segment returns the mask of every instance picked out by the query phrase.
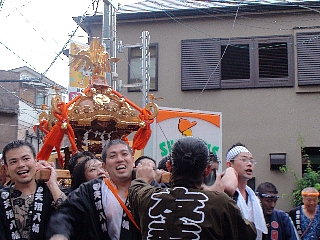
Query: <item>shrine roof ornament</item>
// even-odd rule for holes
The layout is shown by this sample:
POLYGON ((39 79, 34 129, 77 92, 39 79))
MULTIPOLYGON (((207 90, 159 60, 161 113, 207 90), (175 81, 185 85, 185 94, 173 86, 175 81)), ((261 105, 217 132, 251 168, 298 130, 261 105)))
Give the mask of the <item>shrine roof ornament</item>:
POLYGON ((108 52, 106 52, 100 41, 96 37, 90 42, 90 48, 86 50, 81 50, 75 55, 70 54, 73 59, 69 65, 75 69, 73 70, 79 71, 82 67, 82 69, 91 73, 91 84, 103 84, 103 83, 107 84, 105 77, 105 72, 111 72, 110 62, 117 62, 121 59, 115 58, 110 58, 108 52))

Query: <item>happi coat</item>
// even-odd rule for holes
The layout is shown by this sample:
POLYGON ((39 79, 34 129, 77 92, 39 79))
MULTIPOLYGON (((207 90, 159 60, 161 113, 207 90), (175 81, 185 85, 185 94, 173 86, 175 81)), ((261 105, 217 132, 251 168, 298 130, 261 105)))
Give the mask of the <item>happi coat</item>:
POLYGON ((73 191, 69 194, 67 199, 52 216, 50 222, 50 226, 47 235, 48 239, 55 234, 63 234, 69 239, 102 240, 115 239, 132 240, 141 239, 140 233, 130 220, 121 207, 120 203, 112 196, 103 180, 98 178, 85 183, 81 184, 79 188, 73 191), (120 222, 119 226, 120 236, 111 236, 110 238, 108 231, 110 231, 111 225, 115 219, 119 219, 120 222), (111 211, 114 212, 112 219, 105 214, 111 211), (108 201, 112 201, 112 205, 108 205, 108 201), (104 192, 108 190, 108 194, 104 192))
POLYGON ((315 219, 311 220, 307 217, 304 215, 302 207, 304 205, 301 205, 289 211, 289 214, 296 228, 298 233, 301 236, 303 233, 304 235, 302 239, 309 240, 320 239, 320 218, 319 205, 317 205, 315 219), (310 227, 308 227, 309 225, 310 223, 310 227))
POLYGON ((274 209, 272 213, 266 220, 267 225, 268 229, 268 234, 264 234, 263 236, 263 240, 298 240, 300 239, 293 223, 289 215, 283 211, 275 209, 274 209))
MULTIPOLYGON (((50 217, 55 210, 53 206, 52 207, 53 198, 49 189, 45 183, 39 182, 38 181, 36 190, 34 196, 34 200, 33 204, 29 207, 29 220, 33 222, 30 223, 30 239, 35 240, 41 240, 45 239, 45 234, 47 230, 48 224, 50 217)), ((17 223, 14 216, 14 212, 12 204, 11 197, 12 192, 10 189, 13 187, 11 186, 6 186, 0 189, 0 240, 22 239, 19 232, 17 228, 17 223)))
POLYGON ((213 192, 200 190, 194 185, 185 181, 180 183, 175 180, 175 185, 170 188, 164 188, 154 187, 142 180, 137 179, 132 181, 129 191, 129 200, 134 218, 141 228, 142 232, 142 239, 194 239, 229 240, 233 239, 244 240, 254 240, 256 237, 256 230, 252 223, 242 217, 241 213, 235 202, 224 193, 213 192))

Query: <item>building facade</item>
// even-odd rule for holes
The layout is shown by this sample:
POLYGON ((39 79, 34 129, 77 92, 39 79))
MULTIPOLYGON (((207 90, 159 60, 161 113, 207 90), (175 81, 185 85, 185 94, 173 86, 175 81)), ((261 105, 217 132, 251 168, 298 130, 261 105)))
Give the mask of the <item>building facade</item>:
POLYGON ((58 87, 62 92, 66 93, 66 89, 58 84, 27 67, 22 67, 7 71, 1 70, 0 73, 0 87, 1 91, 0 100, 0 123, 2 127, 2 133, 0 136, 0 150, 9 142, 17 139, 29 141, 33 144, 37 152, 41 148, 42 144, 43 134, 38 128, 33 127, 39 123, 39 116, 42 111, 42 105, 47 105, 50 109, 52 96, 56 93, 54 86, 58 87))
MULTIPOLYGON (((252 153, 256 161, 254 187, 265 181, 273 182, 284 197, 279 200, 277 207, 288 211, 291 207, 289 198, 295 186, 295 179, 290 171, 301 177, 309 159, 316 171, 320 163, 320 108, 318 107, 320 99, 320 20, 318 11, 320 4, 314 1, 299 5, 287 4, 256 4, 233 6, 201 6, 202 1, 193 1, 198 5, 191 7, 184 1, 161 1, 147 1, 131 5, 119 10, 117 17, 117 39, 128 45, 141 42, 140 37, 143 31, 149 31, 151 37, 150 54, 151 91, 155 96, 165 98, 158 102, 159 106, 222 112, 222 157, 234 143, 243 142, 252 153), (284 163, 289 171, 285 173, 279 171, 277 166, 284 163), (172 3, 176 3, 176 9, 171 9, 172 3)), ((122 60, 117 65, 118 78, 127 83, 139 82, 139 77, 134 77, 134 72, 139 72, 135 58, 139 58, 137 47, 125 49, 116 56, 122 60)), ((101 37, 102 27, 102 16, 86 17, 80 26, 92 36, 101 37)), ((141 92, 132 89, 123 89, 123 94, 136 103, 141 102, 141 92)), ((225 167, 225 159, 222 159, 223 170, 225 167)))

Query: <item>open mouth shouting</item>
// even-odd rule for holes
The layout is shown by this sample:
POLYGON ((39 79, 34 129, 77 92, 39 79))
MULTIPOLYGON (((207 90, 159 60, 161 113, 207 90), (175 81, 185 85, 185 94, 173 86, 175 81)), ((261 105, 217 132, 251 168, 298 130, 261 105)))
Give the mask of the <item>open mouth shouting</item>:
POLYGON ((118 171, 125 170, 128 168, 123 164, 122 164, 116 167, 117 172, 118 171))
POLYGON ((18 175, 23 178, 28 176, 29 170, 20 170, 22 171, 18 171, 17 174, 18 175))

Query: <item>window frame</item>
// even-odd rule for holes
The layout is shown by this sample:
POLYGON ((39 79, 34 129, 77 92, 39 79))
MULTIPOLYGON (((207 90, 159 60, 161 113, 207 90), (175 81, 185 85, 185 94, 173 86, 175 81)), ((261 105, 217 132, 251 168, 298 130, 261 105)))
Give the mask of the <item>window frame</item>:
MULTIPOLYGON (((159 50, 158 43, 150 43, 148 48, 155 47, 155 57, 154 55, 155 63, 155 88, 152 88, 150 87, 149 91, 158 91, 158 66, 159 50)), ((141 55, 138 57, 132 57, 131 50, 135 48, 140 48, 141 50, 141 47, 133 47, 128 49, 128 84, 141 83, 141 78, 139 82, 135 79, 131 79, 130 77, 131 69, 131 60, 139 58, 141 61, 141 55)), ((129 87, 128 90, 128 92, 140 92, 142 88, 143 87, 129 87)), ((150 66, 151 64, 151 59, 154 57, 150 55, 150 66)), ((150 83, 151 81, 151 75, 150 77, 150 83)))
MULTIPOLYGON (((249 52, 250 78, 248 79, 226 79, 222 80, 221 74, 220 77, 221 85, 221 89, 225 89, 236 88, 238 89, 243 88, 249 88, 253 87, 254 82, 253 81, 253 73, 251 69, 253 69, 255 65, 254 66, 253 54, 250 50, 249 52)), ((249 49, 253 49, 253 47, 254 43, 252 39, 248 38, 236 38, 232 39, 221 39, 220 44, 220 49, 225 45, 242 45, 246 44, 249 45, 249 49)), ((220 55, 222 57, 223 53, 222 51, 220 55)), ((220 71, 221 73, 221 67, 219 67, 220 71)))
MULTIPOLYGON (((254 88, 285 87, 294 87, 294 60, 293 35, 281 35, 279 36, 265 36, 261 37, 257 36, 253 37, 237 38, 228 39, 224 38, 206 39, 189 39, 181 41, 181 91, 190 90, 215 89, 231 89, 254 88), (287 53, 287 60, 288 76, 279 78, 260 78, 259 75, 259 48, 258 50, 259 43, 282 43, 280 42, 286 43, 287 53), (221 56, 223 55, 222 46, 230 44, 247 44, 249 48, 250 79, 222 79, 222 70, 221 66, 222 62, 221 56), (208 59, 211 57, 216 64, 216 66, 210 66, 202 71, 209 71, 203 75, 213 75, 209 72, 217 71, 215 76, 220 79, 215 79, 215 84, 211 83, 211 78, 204 87, 202 84, 198 85, 197 76, 191 72, 187 74, 184 72, 188 67, 196 65, 199 66, 202 64, 197 63, 196 59, 192 59, 192 55, 198 55, 201 51, 196 52, 197 47, 198 49, 211 47, 216 49, 218 44, 218 50, 209 52, 213 56, 206 56, 201 53, 201 59, 208 59), (199 46, 191 46, 193 42, 199 46), (214 41, 211 45, 207 41, 214 41)), ((200 68, 193 70, 196 73, 200 68)))
POLYGON ((35 104, 37 106, 43 106, 41 105, 46 104, 46 100, 47 96, 45 91, 43 90, 36 89, 35 104), (39 104, 40 101, 41 103, 39 104), (40 100, 41 98, 41 101, 40 100))
MULTIPOLYGON (((294 49, 293 36, 291 35, 287 35, 283 36, 263 37, 257 38, 258 42, 255 44, 264 43, 275 43, 281 41, 286 42, 287 44, 287 49, 288 73, 288 77, 276 78, 264 78, 256 77, 257 81, 256 83, 257 87, 293 87, 294 85, 294 49)), ((260 53, 257 50, 257 55, 260 53)), ((257 56, 257 59, 259 60, 259 56, 257 56)), ((259 69, 259 65, 258 64, 257 69, 259 69)), ((258 50, 258 49, 258 45, 256 49, 258 50)))

